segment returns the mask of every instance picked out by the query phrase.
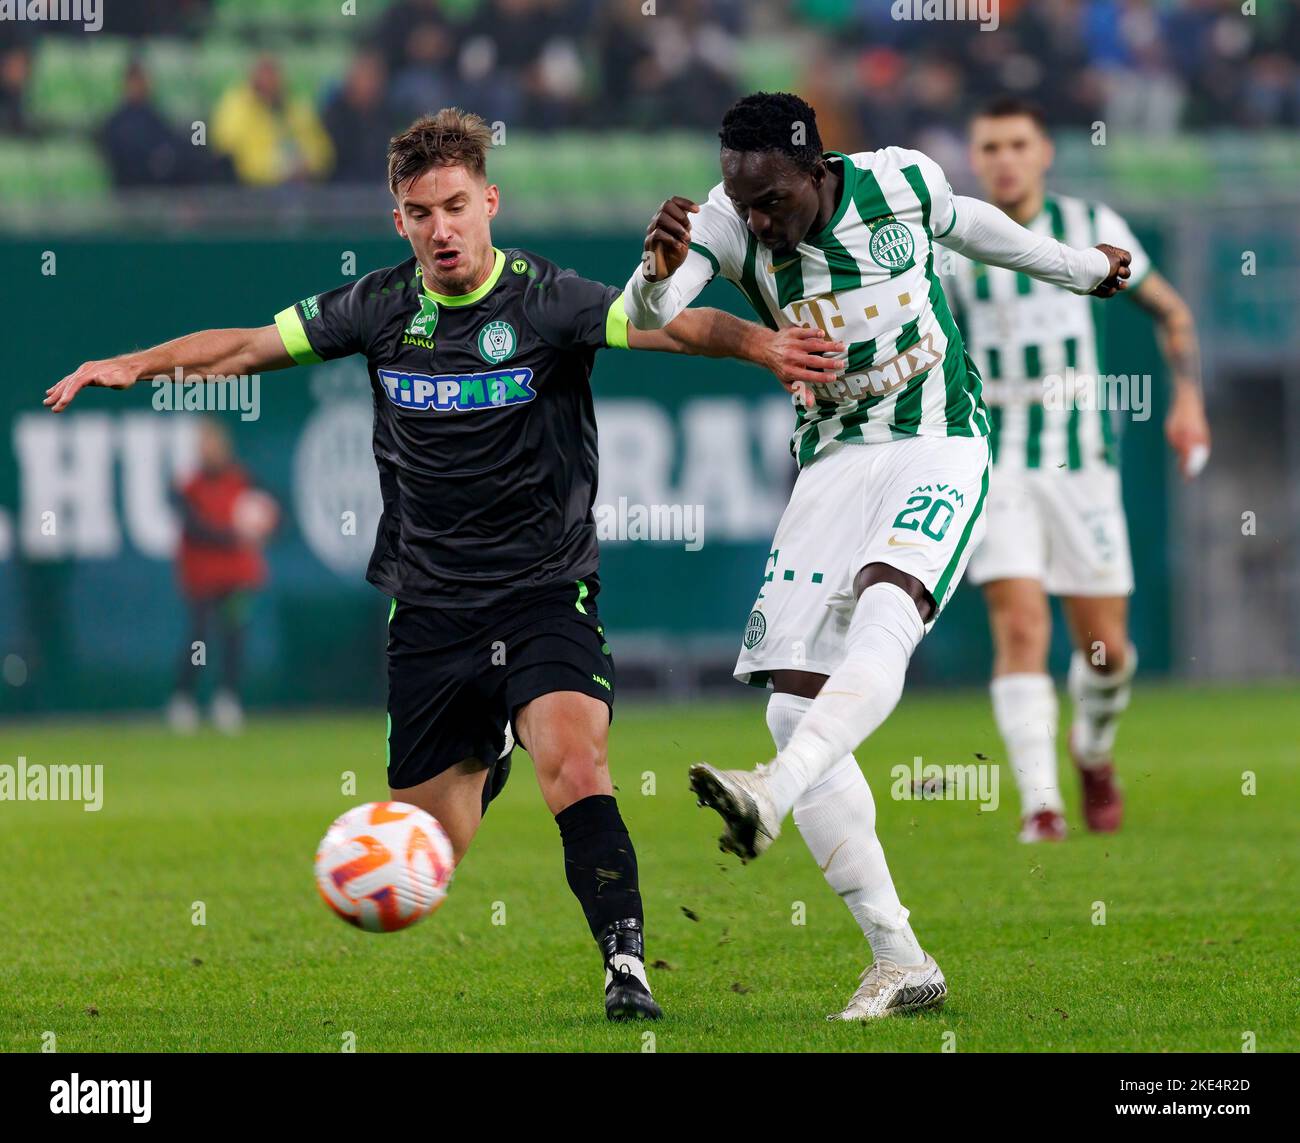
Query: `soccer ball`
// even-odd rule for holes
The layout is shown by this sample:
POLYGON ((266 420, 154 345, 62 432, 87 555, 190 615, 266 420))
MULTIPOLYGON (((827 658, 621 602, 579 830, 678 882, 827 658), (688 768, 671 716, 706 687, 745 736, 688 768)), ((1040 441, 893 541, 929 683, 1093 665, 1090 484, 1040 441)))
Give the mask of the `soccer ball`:
POLYGON ((266 540, 274 530, 278 521, 279 511, 275 501, 267 494, 255 489, 247 489, 239 494, 232 507, 231 528, 244 543, 260 544, 266 540))
POLYGON ((370 803, 351 809, 333 822, 319 845, 315 860, 317 888, 327 905, 344 920, 369 932, 389 932, 404 928, 435 911, 443 902, 455 864, 451 842, 441 824, 427 812, 410 804, 394 801, 370 803))

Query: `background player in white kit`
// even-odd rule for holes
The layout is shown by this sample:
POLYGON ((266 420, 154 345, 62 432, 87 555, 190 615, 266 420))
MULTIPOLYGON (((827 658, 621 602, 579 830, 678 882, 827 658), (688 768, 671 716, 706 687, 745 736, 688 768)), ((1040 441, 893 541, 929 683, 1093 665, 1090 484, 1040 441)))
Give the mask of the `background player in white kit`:
MULTIPOLYGON (((1105 376, 1094 302, 1026 276, 959 258, 946 285, 957 301, 961 328, 984 379, 993 430, 994 467, 987 505, 987 538, 970 562, 969 579, 984 586, 996 652, 991 689, 994 712, 1020 792, 1022 841, 1062 840, 1066 835, 1056 756, 1057 695, 1047 667, 1050 638, 1049 594, 1061 597, 1074 648, 1068 683, 1074 709, 1068 746, 1082 779, 1085 822, 1092 831, 1118 830, 1123 810, 1112 755, 1119 716, 1128 704, 1137 657, 1127 635, 1127 600, 1133 581, 1112 417, 1101 396, 1115 389, 1096 383, 1105 376)), ((1194 476, 1208 459, 1209 433, 1202 402, 1196 332, 1190 309, 1151 263, 1123 219, 1107 206, 1046 193, 1045 180, 1053 152, 1041 115, 1032 105, 1008 97, 989 104, 971 123, 971 163, 989 199, 1030 231, 1076 245, 1111 242, 1132 252, 1129 297, 1155 317, 1160 345, 1175 385, 1165 430, 1185 476, 1194 476)))
POLYGON ((1081 292, 1116 293, 1129 275, 1125 250, 1077 250, 1027 232, 989 204, 953 196, 940 167, 920 152, 894 148, 852 155, 823 152, 812 107, 793 95, 760 93, 743 98, 725 114, 720 135, 723 179, 701 207, 681 197, 666 201, 648 226, 644 260, 624 291, 628 315, 639 328, 658 328, 682 311, 715 274, 736 283, 768 326, 812 326, 844 363, 844 376, 829 385, 800 386, 792 448, 801 472, 774 539, 762 587, 748 622, 735 675, 743 681, 772 687, 767 720, 778 750, 775 760, 750 772, 691 767, 695 792, 725 818, 722 846, 749 860, 770 846, 790 809, 811 852, 864 931, 875 958, 839 1019, 864 1019, 941 1004, 948 993, 943 975, 913 935, 875 834, 875 806, 852 750, 884 721, 899 699, 911 654, 948 599, 983 531, 983 506, 989 479, 988 421, 977 371, 969 360, 935 272, 935 242, 1081 292))

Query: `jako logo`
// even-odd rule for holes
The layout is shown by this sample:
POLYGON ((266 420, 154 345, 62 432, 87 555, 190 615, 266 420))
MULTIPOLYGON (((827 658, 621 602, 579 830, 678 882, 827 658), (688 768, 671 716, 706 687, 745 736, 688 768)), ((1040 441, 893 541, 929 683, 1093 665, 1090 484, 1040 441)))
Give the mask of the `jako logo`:
POLYGON ((50 1110, 52 1114, 96 1114, 131 1115, 134 1123, 148 1123, 151 1118, 151 1080, 105 1080, 79 1079, 79 1073, 73 1072, 68 1080, 56 1080, 51 1085, 50 1110))
POLYGON ((447 412, 499 407, 531 401, 538 395, 529 387, 534 373, 527 367, 508 370, 462 375, 442 375, 430 376, 380 369, 378 375, 391 402, 401 408, 447 412))

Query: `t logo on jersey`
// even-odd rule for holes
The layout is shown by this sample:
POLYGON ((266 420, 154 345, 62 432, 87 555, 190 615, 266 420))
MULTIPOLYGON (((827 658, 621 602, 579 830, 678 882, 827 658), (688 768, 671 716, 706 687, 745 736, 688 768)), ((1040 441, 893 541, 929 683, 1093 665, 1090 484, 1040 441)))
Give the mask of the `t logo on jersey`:
POLYGON ((432 376, 384 369, 378 370, 378 376, 391 403, 400 408, 441 413, 496 408, 532 401, 537 395, 530 385, 534 374, 530 367, 517 369, 462 375, 449 374, 432 376))
POLYGON ((431 336, 437 324, 439 313, 437 303, 423 294, 420 298, 420 313, 413 318, 405 331, 408 334, 426 338, 431 336))

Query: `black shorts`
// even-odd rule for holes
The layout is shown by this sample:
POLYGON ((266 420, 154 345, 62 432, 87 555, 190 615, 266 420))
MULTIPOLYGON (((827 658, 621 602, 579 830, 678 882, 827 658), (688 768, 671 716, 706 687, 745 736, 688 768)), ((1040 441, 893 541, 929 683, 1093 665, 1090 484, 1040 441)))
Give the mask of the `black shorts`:
POLYGON ((484 787, 484 809, 506 783, 514 739, 513 719, 520 707, 543 694, 574 690, 607 702, 612 720, 615 678, 613 661, 595 605, 600 583, 594 574, 585 579, 522 592, 488 608, 448 608, 395 601, 390 611, 387 654, 389 686, 388 781, 394 791, 418 785, 465 759, 475 758, 492 768, 484 787))

